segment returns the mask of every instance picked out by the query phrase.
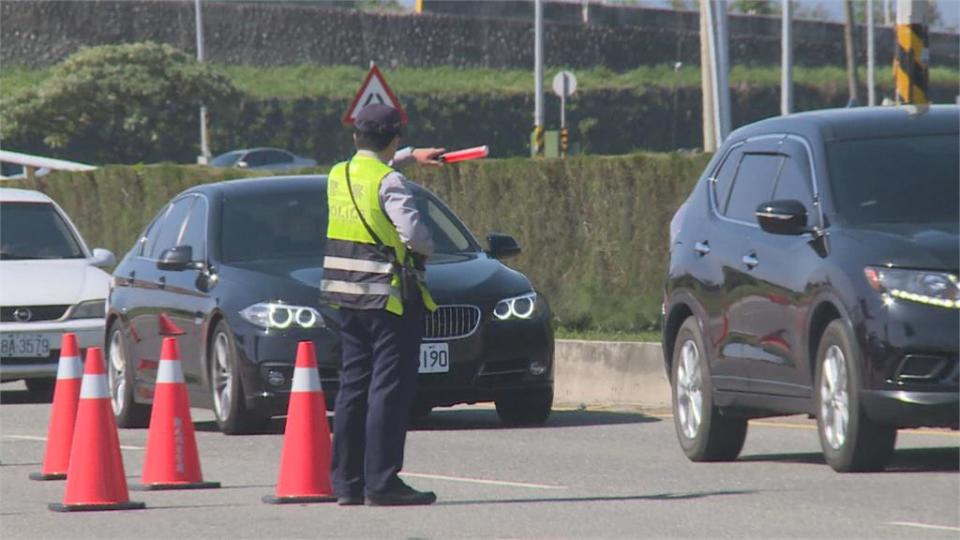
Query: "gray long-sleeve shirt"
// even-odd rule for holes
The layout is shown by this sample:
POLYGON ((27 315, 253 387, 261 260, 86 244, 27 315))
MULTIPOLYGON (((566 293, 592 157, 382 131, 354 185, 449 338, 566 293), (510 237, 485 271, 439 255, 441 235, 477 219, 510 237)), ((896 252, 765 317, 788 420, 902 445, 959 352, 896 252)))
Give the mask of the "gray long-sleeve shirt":
MULTIPOLYGON (((401 241, 413 251, 426 256, 432 255, 434 248, 432 237, 416 205, 414 195, 406 184, 407 180, 402 173, 395 171, 385 176, 381 182, 379 195, 381 204, 388 217, 397 229, 401 241)), ((412 154, 413 149, 408 147, 397 152, 390 164, 393 168, 401 168, 415 161, 412 154)), ((357 154, 376 158, 375 152, 359 150, 357 154)))

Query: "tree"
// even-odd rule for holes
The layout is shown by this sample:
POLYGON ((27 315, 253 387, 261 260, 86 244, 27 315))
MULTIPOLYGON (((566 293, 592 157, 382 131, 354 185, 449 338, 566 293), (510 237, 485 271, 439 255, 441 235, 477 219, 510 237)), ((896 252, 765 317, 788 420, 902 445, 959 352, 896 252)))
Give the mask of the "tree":
POLYGON ((84 48, 52 69, 50 76, 36 88, 0 101, 0 132, 5 144, 27 151, 46 152, 55 149, 58 156, 91 163, 128 163, 176 160, 191 161, 198 151, 199 123, 198 108, 201 102, 207 105, 215 122, 219 110, 238 104, 240 95, 230 79, 188 55, 167 45, 147 42, 84 48))
POLYGON ((729 5, 732 12, 756 15, 774 15, 779 14, 780 10, 779 3, 776 3, 772 0, 735 0, 729 5))

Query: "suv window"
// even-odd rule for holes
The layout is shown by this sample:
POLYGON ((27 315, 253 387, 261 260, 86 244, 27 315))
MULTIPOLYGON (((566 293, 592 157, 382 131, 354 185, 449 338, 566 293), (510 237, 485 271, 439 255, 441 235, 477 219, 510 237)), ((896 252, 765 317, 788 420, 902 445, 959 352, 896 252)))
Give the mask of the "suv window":
POLYGON ((196 197, 188 196, 175 201, 166 211, 157 226, 159 230, 155 241, 149 247, 149 252, 145 250, 144 256, 156 259, 165 250, 175 246, 183 229, 184 221, 196 197))
POLYGON ((717 205, 716 208, 721 211, 725 208, 731 185, 739 167, 742 155, 742 144, 729 152, 727 156, 714 176, 713 188, 714 190, 714 199, 717 205))
POLYGON ((737 172, 724 212, 728 218, 751 223, 756 223, 755 213, 758 206, 762 203, 770 200, 774 185, 780 171, 784 156, 780 154, 744 154, 737 172))
POLYGON ((805 150, 798 148, 789 150, 789 155, 785 155, 781 172, 775 186, 772 199, 779 200, 791 199, 800 201, 807 208, 808 212, 812 210, 813 206, 812 177, 810 173, 809 160, 805 150))
POLYGON ((190 212, 186 225, 179 238, 176 245, 186 245, 192 247, 193 261, 202 261, 206 259, 207 204, 203 197, 195 197, 195 201, 190 212))

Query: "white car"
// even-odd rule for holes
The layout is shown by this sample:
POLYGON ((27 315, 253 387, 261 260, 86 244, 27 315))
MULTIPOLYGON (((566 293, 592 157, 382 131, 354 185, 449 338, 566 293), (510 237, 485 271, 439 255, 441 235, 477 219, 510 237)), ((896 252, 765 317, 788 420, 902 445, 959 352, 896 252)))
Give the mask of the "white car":
POLYGON ((115 265, 115 255, 104 248, 90 251, 76 228, 65 213, 52 199, 36 191, 0 187, 0 382, 25 379, 28 391, 48 400, 54 388, 62 336, 66 332, 75 332, 81 349, 103 345, 105 304, 111 278, 102 268, 115 265))

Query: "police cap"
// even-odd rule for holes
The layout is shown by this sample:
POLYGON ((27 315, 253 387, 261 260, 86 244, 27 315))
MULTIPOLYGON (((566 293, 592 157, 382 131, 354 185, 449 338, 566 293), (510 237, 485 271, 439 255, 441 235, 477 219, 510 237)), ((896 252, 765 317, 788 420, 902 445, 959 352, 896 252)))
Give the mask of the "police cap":
POLYGON ((357 115, 354 122, 355 129, 361 133, 371 135, 400 135, 402 132, 402 119, 399 110, 384 104, 377 103, 368 105, 361 110, 357 115))

